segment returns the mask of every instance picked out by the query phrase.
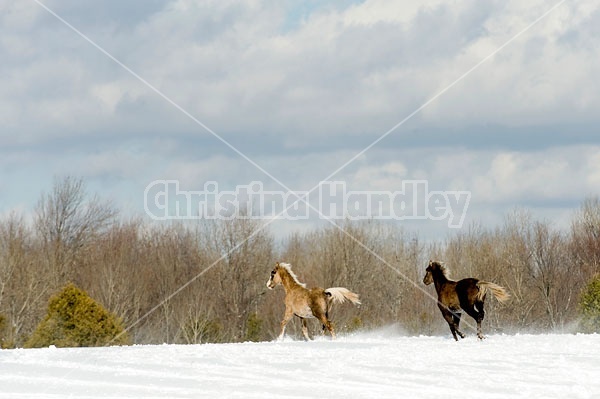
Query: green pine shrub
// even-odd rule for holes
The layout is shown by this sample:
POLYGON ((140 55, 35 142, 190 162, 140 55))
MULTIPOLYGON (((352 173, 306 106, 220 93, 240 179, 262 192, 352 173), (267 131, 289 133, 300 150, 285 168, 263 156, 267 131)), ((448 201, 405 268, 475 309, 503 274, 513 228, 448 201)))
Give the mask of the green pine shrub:
POLYGON ((0 348, 3 349, 14 348, 15 346, 14 340, 11 337, 11 328, 7 319, 3 314, 0 314, 0 348))
POLYGON ((95 301, 84 291, 70 283, 62 289, 62 291, 50 299, 46 316, 38 325, 32 335, 25 344, 25 347, 45 347, 52 345, 59 347, 86 347, 110 345, 124 345, 129 344, 130 340, 124 329, 120 320, 101 305, 95 301))
POLYGON ((251 313, 247 320, 246 324, 246 328, 245 341, 251 341, 256 342, 260 341, 261 337, 263 321, 256 313, 251 313))
POLYGON ((347 331, 350 332, 355 332, 363 328, 363 323, 362 319, 358 316, 354 316, 349 322, 346 327, 347 331))
POLYGON ((580 306, 581 316, 580 327, 583 332, 590 333, 596 332, 600 333, 600 274, 590 281, 584 290, 580 302, 580 306))

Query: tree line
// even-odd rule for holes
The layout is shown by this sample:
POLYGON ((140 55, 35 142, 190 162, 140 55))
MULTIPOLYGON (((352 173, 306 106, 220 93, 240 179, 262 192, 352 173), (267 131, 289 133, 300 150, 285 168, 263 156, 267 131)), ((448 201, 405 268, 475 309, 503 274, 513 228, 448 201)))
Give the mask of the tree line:
MULTIPOLYGON (((279 242, 265 229, 257 231, 261 221, 242 219, 161 224, 148 222, 141 218, 126 218, 109 202, 88 193, 83 180, 71 176, 56 180, 51 191, 42 195, 32 215, 11 214, 0 218, 0 338, 4 347, 22 347, 45 315, 49 299, 69 283, 84 290, 96 301, 119 318, 133 343, 192 343, 273 340, 283 313, 283 289, 268 291, 265 285, 275 261, 290 262, 298 277, 309 286, 345 286, 358 293, 363 304, 359 308, 336 305, 332 315, 337 331, 369 330, 393 324, 406 334, 447 334, 447 328, 437 309, 434 289, 421 283, 429 258, 444 261, 451 270, 453 278, 474 277, 495 282, 507 288, 512 298, 506 305, 488 300, 484 329, 489 332, 579 331, 581 293, 600 271, 600 200, 596 197, 585 199, 574 214, 568 231, 557 229, 551 222, 536 220, 525 210, 517 210, 506 216, 503 225, 491 228, 473 225, 440 242, 422 242, 417 234, 404 231, 400 225, 374 221, 341 223, 342 230, 332 227, 294 234, 279 242)), ((291 322, 288 332, 299 336, 300 324, 291 322)), ((321 330, 315 321, 311 327, 313 335, 321 330)))

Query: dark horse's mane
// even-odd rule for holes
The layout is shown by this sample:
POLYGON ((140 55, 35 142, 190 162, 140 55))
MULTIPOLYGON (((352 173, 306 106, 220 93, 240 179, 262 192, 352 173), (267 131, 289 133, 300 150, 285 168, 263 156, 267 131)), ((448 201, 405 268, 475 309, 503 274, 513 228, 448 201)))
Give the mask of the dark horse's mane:
POLYGON ((444 263, 437 261, 433 261, 432 264, 438 266, 443 275, 448 279, 451 279, 450 274, 450 270, 444 263))

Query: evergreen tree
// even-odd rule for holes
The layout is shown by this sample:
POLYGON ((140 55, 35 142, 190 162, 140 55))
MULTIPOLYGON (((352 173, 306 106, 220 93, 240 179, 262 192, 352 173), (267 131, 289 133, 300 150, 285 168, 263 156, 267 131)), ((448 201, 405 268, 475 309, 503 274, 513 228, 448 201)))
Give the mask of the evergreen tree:
POLYGON ((600 332, 600 275, 598 275, 587 285, 581 297, 580 306, 582 317, 580 325, 583 331, 589 333, 596 332, 600 332))
POLYGON ((79 347, 113 345, 123 345, 129 343, 129 338, 118 318, 92 299, 86 292, 69 283, 60 293, 50 299, 47 314, 37 327, 30 338, 25 344, 25 347, 45 347, 52 345, 59 347, 79 347))

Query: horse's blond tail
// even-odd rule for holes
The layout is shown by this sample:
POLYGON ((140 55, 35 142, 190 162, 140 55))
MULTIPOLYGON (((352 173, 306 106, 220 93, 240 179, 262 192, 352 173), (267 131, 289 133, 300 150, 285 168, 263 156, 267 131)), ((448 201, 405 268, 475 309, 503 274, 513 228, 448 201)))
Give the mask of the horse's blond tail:
POLYGON ((342 287, 332 287, 325 289, 325 293, 331 296, 331 300, 336 303, 343 303, 348 300, 357 305, 361 304, 358 294, 352 292, 346 288, 342 287))
POLYGON ((489 290, 498 301, 503 302, 509 299, 510 297, 509 293, 502 287, 496 284, 489 282, 483 281, 479 281, 477 284, 479 291, 477 298, 479 301, 483 301, 487 291, 489 290))

